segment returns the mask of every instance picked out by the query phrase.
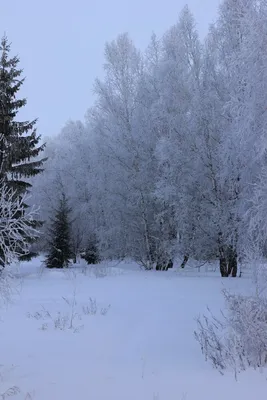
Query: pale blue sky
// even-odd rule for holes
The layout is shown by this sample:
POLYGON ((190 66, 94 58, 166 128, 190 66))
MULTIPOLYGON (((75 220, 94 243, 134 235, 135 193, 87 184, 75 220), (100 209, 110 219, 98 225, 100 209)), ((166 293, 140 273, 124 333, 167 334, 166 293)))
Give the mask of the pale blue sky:
POLYGON ((201 37, 205 36, 209 25, 216 17, 219 0, 95 0, 21 0, 5 1, 1 0, 0 33, 6 32, 12 44, 13 53, 18 53, 27 79, 24 85, 23 93, 28 99, 28 104, 22 114, 24 118, 30 119, 39 117, 38 130, 43 136, 57 134, 68 119, 82 119, 87 109, 93 102, 92 86, 95 78, 102 75, 103 51, 105 42, 114 39, 120 33, 127 31, 138 47, 145 48, 149 41, 152 31, 160 36, 176 21, 183 6, 187 3, 195 15, 201 37))

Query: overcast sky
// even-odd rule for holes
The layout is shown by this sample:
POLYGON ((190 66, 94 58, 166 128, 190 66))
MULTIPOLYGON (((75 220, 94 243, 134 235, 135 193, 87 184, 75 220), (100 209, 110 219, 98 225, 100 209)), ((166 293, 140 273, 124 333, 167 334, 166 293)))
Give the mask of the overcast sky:
POLYGON ((82 119, 87 109, 93 102, 92 86, 95 78, 102 75, 103 51, 105 42, 116 38, 118 34, 127 31, 138 47, 144 49, 148 43, 153 30, 160 36, 176 21, 183 6, 187 3, 195 15, 201 37, 205 36, 209 25, 216 17, 219 0, 95 0, 18 0, 8 1, 0 0, 1 7, 0 20, 0 25, 2 33, 6 32, 12 44, 12 52, 20 54, 21 64, 27 79, 24 85, 23 94, 28 98, 28 103, 22 115, 28 119, 38 117, 38 132, 44 136, 57 134, 68 119, 82 119))

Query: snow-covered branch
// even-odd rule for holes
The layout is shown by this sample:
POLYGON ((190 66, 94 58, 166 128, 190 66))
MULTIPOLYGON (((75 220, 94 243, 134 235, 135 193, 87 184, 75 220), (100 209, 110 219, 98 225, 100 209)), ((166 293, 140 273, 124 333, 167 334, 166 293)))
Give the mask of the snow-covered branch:
POLYGON ((28 194, 20 196, 4 182, 0 182, 0 263, 2 267, 14 261, 23 254, 26 255, 29 251, 29 240, 38 237, 38 231, 33 223, 38 214, 38 209, 34 207, 28 209, 24 207, 30 197, 28 194))

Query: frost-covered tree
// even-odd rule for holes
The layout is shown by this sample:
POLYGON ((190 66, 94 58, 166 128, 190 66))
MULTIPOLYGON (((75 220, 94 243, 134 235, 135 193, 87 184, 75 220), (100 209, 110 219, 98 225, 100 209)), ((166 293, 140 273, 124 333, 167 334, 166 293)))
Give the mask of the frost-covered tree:
POLYGON ((103 227, 100 227, 99 237, 104 247, 110 254, 115 252, 134 256, 139 254, 140 260, 144 257, 149 264, 151 260, 151 254, 148 226, 148 205, 149 200, 147 194, 150 189, 146 184, 146 178, 149 172, 153 170, 151 157, 144 157, 145 144, 147 139, 145 130, 141 131, 141 126, 143 119, 140 114, 140 104, 139 89, 143 74, 143 63, 140 53, 126 34, 122 34, 114 41, 106 45, 105 54, 106 60, 105 67, 105 76, 103 81, 96 80, 95 90, 97 97, 95 106, 88 114, 88 120, 93 129, 97 142, 97 148, 99 167, 97 172, 98 178, 102 185, 104 204, 102 204, 103 216, 103 227), (144 168, 145 162, 147 166, 146 172, 144 168), (140 119, 136 120, 138 112, 140 119))
POLYGON ((196 226, 199 216, 200 193, 198 189, 199 181, 198 177, 199 169, 197 164, 198 160, 193 152, 193 148, 197 133, 193 120, 194 111, 197 104, 196 98, 199 92, 201 67, 202 63, 202 51, 195 25, 194 18, 186 6, 181 13, 178 22, 165 33, 162 43, 162 54, 158 71, 160 85, 159 92, 159 98, 155 106, 158 129, 160 133, 157 148, 157 156, 160 164, 157 194, 172 212, 171 216, 175 223, 179 238, 176 248, 176 252, 182 253, 184 258, 184 265, 189 256, 197 256, 197 237, 196 226))
MULTIPOLYGON (((217 169, 216 178, 218 198, 221 204, 218 236, 220 244, 219 248, 221 264, 223 263, 226 275, 236 275, 237 255, 243 253, 248 243, 247 239, 248 227, 244 222, 243 216, 248 206, 251 195, 251 189, 260 171, 259 162, 264 154, 264 132, 266 124, 265 106, 266 102, 265 85, 265 72, 266 59, 262 52, 262 43, 260 38, 266 30, 266 16, 260 6, 264 2, 241 0, 225 0, 220 7, 219 18, 210 35, 210 41, 212 48, 209 58, 211 69, 208 73, 212 79, 208 79, 208 89, 213 88, 213 104, 217 104, 217 121, 220 121, 219 131, 218 160, 220 160, 217 169)), ((211 115, 207 120, 211 121, 211 115)))
POLYGON ((34 227, 32 223, 38 214, 38 210, 34 207, 25 209, 25 202, 29 200, 29 195, 25 194, 22 196, 18 196, 14 189, 9 187, 3 180, 0 183, 0 265, 1 269, 5 267, 5 265, 18 260, 23 255, 27 256, 30 252, 30 248, 28 238, 35 239, 40 234, 34 227))
POLYGON ((257 256, 266 254, 266 229, 265 225, 266 201, 266 153, 267 155, 266 141, 267 115, 266 110, 267 94, 266 89, 267 57, 264 49, 266 45, 267 13, 267 5, 265 1, 253 1, 249 6, 249 14, 245 6, 242 14, 246 29, 242 36, 242 62, 238 67, 241 72, 241 79, 239 81, 239 86, 238 95, 234 105, 237 116, 235 116, 236 126, 239 130, 239 135, 242 146, 242 152, 239 152, 239 158, 242 157, 242 168, 241 181, 243 189, 243 196, 247 201, 241 203, 240 208, 240 213, 243 224, 240 236, 244 238, 243 249, 244 253, 253 251, 257 248, 257 256), (250 234, 244 237, 244 233, 250 234))
POLYGON ((88 121, 96 137, 98 169, 96 168, 101 191, 103 189, 102 202, 103 217, 98 236, 109 254, 130 256, 149 269, 156 265, 161 269, 166 268, 172 255, 172 249, 169 244, 175 235, 174 224, 170 217, 171 213, 166 205, 158 199, 156 192, 158 165, 156 154, 157 141, 161 133, 158 128, 158 122, 156 116, 157 111, 153 106, 158 98, 159 78, 156 74, 159 62, 160 46, 156 38, 152 37, 151 44, 147 51, 147 59, 142 58, 127 35, 120 35, 117 40, 107 45, 106 50, 105 78, 102 82, 96 81, 96 89, 97 98, 95 106, 88 114, 88 121))
POLYGON ((62 193, 57 209, 55 211, 54 215, 51 219, 51 224, 49 232, 49 251, 45 261, 46 266, 49 268, 62 268, 67 267, 72 256, 71 242, 70 233, 70 215, 71 209, 69 208, 68 201, 64 193, 62 193))

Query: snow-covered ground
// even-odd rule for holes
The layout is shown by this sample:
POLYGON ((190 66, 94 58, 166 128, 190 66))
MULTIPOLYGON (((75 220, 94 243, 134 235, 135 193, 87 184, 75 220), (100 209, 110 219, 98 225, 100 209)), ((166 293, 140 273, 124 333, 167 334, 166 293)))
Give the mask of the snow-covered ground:
POLYGON ((96 275, 91 271, 84 273, 83 268, 68 271, 40 270, 40 258, 24 264, 11 285, 20 287, 20 292, 14 293, 12 304, 1 309, 0 338, 1 369, 0 394, 15 385, 22 391, 13 399, 56 400, 235 400, 267 399, 267 372, 248 371, 238 376, 237 382, 232 372, 222 376, 205 361, 192 334, 196 326, 195 318, 204 312, 208 304, 215 314, 223 307, 222 288, 226 287, 236 291, 248 291, 252 282, 247 279, 221 279, 217 273, 208 274, 195 272, 180 274, 174 271, 162 272, 145 272, 131 262, 101 268, 96 275))

